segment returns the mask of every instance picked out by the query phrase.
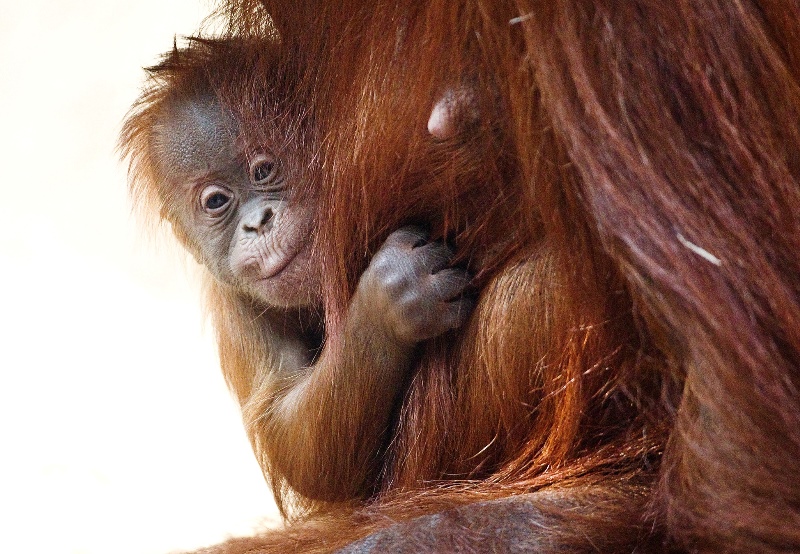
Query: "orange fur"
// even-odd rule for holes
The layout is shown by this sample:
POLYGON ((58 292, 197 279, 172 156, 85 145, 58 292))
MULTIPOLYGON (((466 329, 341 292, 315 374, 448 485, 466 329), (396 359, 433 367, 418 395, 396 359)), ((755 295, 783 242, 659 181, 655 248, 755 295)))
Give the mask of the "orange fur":
MULTIPOLYGON (((800 3, 762 0, 596 1, 392 1, 328 3, 238 0, 226 6, 232 35, 259 33, 265 22, 298 57, 298 97, 306 102, 302 118, 316 128, 306 147, 307 194, 318 203, 315 252, 326 269, 323 285, 327 340, 335 345, 341 334, 343 312, 371 253, 393 229, 410 222, 425 223, 457 244, 458 254, 476 274, 479 302, 467 330, 427 343, 402 401, 381 471, 367 499, 327 507, 299 500, 301 521, 280 532, 218 546, 213 552, 331 551, 369 533, 385 551, 419 538, 420 549, 495 548, 478 529, 488 500, 499 533, 519 507, 543 533, 524 544, 542 551, 632 551, 636 548, 688 551, 776 552, 800 549, 800 174, 800 3), (438 96, 453 84, 468 86, 475 96, 478 123, 443 144, 426 135, 425 125, 438 96), (466 547, 422 515, 459 506, 466 547), (391 535, 397 520, 407 532, 391 535), (518 499, 510 508, 496 498, 518 499)), ((251 374, 265 350, 259 340, 242 335, 237 312, 217 304, 223 368, 245 410, 245 420, 256 445, 264 438, 251 374)), ((259 81, 258 71, 244 73, 220 93, 241 111, 248 139, 258 144, 267 131, 256 94, 240 100, 259 81)))

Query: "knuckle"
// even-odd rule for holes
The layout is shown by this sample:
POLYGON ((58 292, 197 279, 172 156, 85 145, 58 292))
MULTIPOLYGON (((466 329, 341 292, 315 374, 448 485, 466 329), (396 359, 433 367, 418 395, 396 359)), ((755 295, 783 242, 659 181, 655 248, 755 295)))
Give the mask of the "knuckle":
POLYGON ((453 256, 453 252, 446 246, 440 243, 430 243, 422 247, 414 249, 411 253, 414 265, 420 273, 435 274, 443 270, 448 264, 453 256))
POLYGON ((369 265, 368 270, 376 279, 382 282, 394 283, 398 280, 403 278, 408 271, 408 266, 407 255, 396 247, 390 246, 383 248, 374 256, 369 265))
POLYGON ((470 282, 470 275, 465 271, 453 268, 449 268, 431 275, 431 278, 444 286, 463 288, 470 282))
POLYGON ((443 300, 450 300, 463 294, 469 285, 471 278, 470 274, 463 270, 450 268, 431 275, 431 288, 434 290, 437 297, 443 300))
POLYGON ((408 248, 412 247, 421 242, 422 241, 427 241, 428 233, 421 228, 414 226, 405 226, 391 233, 384 244, 386 244, 408 248))

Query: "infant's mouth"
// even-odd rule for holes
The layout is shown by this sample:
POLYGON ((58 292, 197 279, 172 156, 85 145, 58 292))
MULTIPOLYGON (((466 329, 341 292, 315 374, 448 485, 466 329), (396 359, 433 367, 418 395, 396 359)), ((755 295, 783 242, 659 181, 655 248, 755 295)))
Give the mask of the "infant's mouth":
POLYGON ((259 265, 258 266, 259 271, 256 273, 254 281, 258 283, 268 281, 276 277, 286 269, 297 256, 298 250, 289 255, 282 257, 279 262, 270 266, 263 272, 263 266, 259 265))
POLYGON ((254 272, 254 282, 259 283, 265 282, 279 276, 298 256, 305 248, 306 246, 305 242, 302 242, 290 252, 285 253, 285 255, 281 257, 277 263, 271 265, 266 268, 261 264, 257 264, 258 272, 254 272))

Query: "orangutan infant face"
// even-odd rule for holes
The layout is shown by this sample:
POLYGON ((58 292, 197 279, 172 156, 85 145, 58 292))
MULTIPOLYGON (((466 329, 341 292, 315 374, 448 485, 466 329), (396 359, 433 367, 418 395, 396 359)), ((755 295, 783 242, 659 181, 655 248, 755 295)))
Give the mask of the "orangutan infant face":
POLYGON ((264 152, 247 158, 238 147, 236 123, 213 99, 186 99, 166 103, 154 133, 153 148, 162 179, 160 185, 167 216, 179 237, 198 260, 209 268, 215 277, 268 306, 293 307, 309 305, 316 282, 309 266, 309 237, 311 210, 289 203, 290 185, 282 174, 280 161, 264 152))

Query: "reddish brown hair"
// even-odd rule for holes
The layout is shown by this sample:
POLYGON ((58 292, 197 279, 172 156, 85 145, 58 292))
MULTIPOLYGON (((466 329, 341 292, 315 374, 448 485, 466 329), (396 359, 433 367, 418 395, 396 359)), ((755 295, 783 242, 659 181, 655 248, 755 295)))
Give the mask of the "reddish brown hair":
MULTIPOLYGON (((324 288, 328 341, 337 341, 339 319, 370 254, 389 232, 406 223, 423 223, 455 242, 461 260, 475 270, 480 302, 466 331, 427 344, 400 409, 380 482, 371 493, 369 509, 401 519, 454 504, 536 490, 618 490, 619 482, 631 485, 592 525, 633 541, 624 529, 663 531, 672 544, 689 549, 773 551, 800 547, 800 162, 800 3, 745 0, 651 1, 451 2, 380 1, 327 3, 242 0, 226 8, 232 34, 257 34, 269 26, 298 61, 298 89, 316 137, 303 146, 307 192, 319 204, 315 252, 328 271, 324 288), (479 122, 454 138, 438 144, 424 132, 434 101, 453 85, 472 90, 479 122)), ((321 519, 257 543, 328 549, 384 524, 358 518, 349 524, 321 519)), ((255 97, 237 101, 249 139, 258 142, 266 127, 255 97)), ((248 412, 250 432, 258 437, 257 413, 248 412)), ((233 99, 242 85, 237 80, 226 96, 233 99)))

